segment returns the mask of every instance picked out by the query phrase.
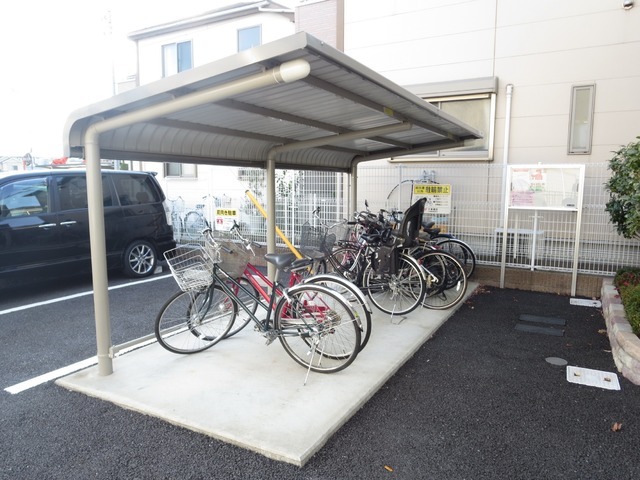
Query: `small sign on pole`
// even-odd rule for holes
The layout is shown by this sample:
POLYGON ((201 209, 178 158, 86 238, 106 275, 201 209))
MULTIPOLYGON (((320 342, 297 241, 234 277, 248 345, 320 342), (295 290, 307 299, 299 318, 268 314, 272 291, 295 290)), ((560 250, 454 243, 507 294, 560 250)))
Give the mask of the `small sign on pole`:
POLYGON ((413 184, 413 196, 425 197, 427 201, 425 205, 425 213, 441 215, 449 215, 451 212, 451 184, 435 184, 430 183, 426 184, 413 184))

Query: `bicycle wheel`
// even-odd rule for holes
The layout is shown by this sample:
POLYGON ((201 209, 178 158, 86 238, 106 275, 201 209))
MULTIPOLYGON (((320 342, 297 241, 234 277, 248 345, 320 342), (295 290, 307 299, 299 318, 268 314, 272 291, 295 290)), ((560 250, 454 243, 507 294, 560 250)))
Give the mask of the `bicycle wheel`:
POLYGON ((361 327, 361 338, 360 351, 364 348, 368 342, 371 334, 371 328, 372 324, 371 315, 371 310, 365 297, 360 290, 352 283, 337 274, 320 274, 309 277, 304 283, 324 285, 341 294, 353 309, 360 319, 361 327))
MULTIPOLYGON (((259 294, 255 287, 251 284, 247 278, 242 277, 235 280, 242 286, 240 287, 229 281, 227 284, 238 298, 239 302, 245 305, 246 308, 253 314, 255 314, 258 307, 258 302, 259 294)), ((238 305, 237 314, 230 330, 225 336, 225 338, 230 338, 245 328, 252 319, 245 309, 238 305)))
POLYGON ((208 223, 202 214, 197 211, 191 211, 185 216, 184 223, 184 236, 190 240, 194 240, 201 239, 203 231, 208 227, 208 223))
POLYGON ((364 263, 362 257, 360 248, 358 246, 350 245, 345 245, 333 251, 327 258, 334 272, 338 273, 345 278, 358 286, 362 285, 362 274, 364 270, 364 263))
POLYGON ((398 261, 397 273, 393 274, 383 273, 378 273, 369 265, 364 273, 363 283, 369 297, 374 305, 383 312, 390 314, 406 314, 414 310, 423 301, 426 290, 425 278, 421 267, 415 259, 401 252, 398 261))
POLYGON ((187 354, 198 352, 211 347, 225 336, 233 324, 237 311, 237 303, 218 286, 212 286, 205 290, 194 292, 179 292, 169 299, 162 308, 155 321, 155 335, 161 346, 174 353, 187 354))
POLYGON ((464 269, 455 256, 439 250, 434 250, 420 255, 418 261, 425 271, 427 279, 427 291, 422 304, 425 308, 440 310, 446 309, 456 305, 462 300, 466 292, 467 286, 467 278, 464 269))
POLYGON ((275 310, 274 327, 278 333, 281 344, 290 357, 299 364, 315 372, 326 373, 333 373, 344 369, 354 361, 359 351, 361 342, 360 326, 355 314, 344 298, 336 292, 326 287, 319 285, 302 284, 290 288, 285 296, 281 298, 275 310))
POLYGON ((476 257, 473 251, 466 243, 458 239, 444 238, 436 238, 436 247, 439 249, 455 256, 464 269, 466 277, 469 278, 474 272, 476 264, 476 257))

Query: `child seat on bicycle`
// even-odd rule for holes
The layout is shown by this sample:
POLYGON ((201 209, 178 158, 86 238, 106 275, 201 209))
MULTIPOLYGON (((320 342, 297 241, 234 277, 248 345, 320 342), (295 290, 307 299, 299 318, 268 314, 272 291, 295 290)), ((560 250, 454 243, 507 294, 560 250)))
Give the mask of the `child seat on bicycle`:
POLYGON ((427 199, 424 197, 418 200, 405 211, 399 229, 399 236, 403 239, 402 248, 408 248, 417 245, 420 229, 422 225, 423 215, 427 199))

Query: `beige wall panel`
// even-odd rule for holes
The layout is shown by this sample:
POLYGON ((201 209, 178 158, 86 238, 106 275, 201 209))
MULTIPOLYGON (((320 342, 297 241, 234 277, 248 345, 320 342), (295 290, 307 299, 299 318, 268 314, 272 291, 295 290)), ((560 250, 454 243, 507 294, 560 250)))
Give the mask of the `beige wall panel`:
POLYGON ((489 31, 493 31, 495 12, 486 6, 494 1, 479 0, 468 2, 454 3, 443 1, 433 2, 429 1, 393 2, 362 0, 347 0, 345 4, 345 48, 351 51, 364 47, 381 46, 392 44, 404 44, 415 40, 440 37, 444 39, 463 33, 489 31))

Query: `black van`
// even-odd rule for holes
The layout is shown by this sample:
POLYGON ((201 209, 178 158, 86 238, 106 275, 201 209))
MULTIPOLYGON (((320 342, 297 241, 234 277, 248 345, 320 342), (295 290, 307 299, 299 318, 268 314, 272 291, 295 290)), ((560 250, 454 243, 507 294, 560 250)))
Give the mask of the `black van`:
MULTIPOLYGON (((82 170, 43 170, 24 172, 0 173, 0 288, 37 280, 77 274, 90 271, 90 252, 86 172, 82 170)), ((175 247, 172 229, 168 223, 164 193, 152 173, 103 170, 102 175, 107 261, 109 269, 120 268, 128 277, 144 277, 152 274, 165 251, 175 247)))

